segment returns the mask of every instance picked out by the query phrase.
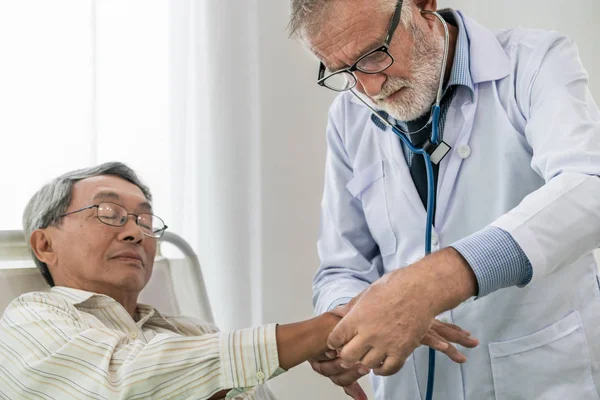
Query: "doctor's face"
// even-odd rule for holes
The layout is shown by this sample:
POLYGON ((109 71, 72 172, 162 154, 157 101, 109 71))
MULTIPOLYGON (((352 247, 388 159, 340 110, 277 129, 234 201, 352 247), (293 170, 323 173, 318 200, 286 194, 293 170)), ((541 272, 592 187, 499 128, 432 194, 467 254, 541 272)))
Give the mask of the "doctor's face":
MULTIPOLYGON (((395 61, 386 71, 375 74, 367 74, 357 71, 353 72, 357 79, 356 90, 365 95, 379 108, 387 112, 398 120, 409 121, 414 120, 428 111, 436 98, 442 61, 444 42, 437 32, 431 19, 425 19, 415 6, 403 7, 403 14, 411 11, 410 23, 406 26, 400 24, 394 33, 389 50, 395 61)), ((336 71, 354 64, 358 58, 369 51, 383 44, 393 12, 382 12, 378 7, 379 2, 370 0, 359 0, 351 2, 343 1, 335 2, 328 14, 321 30, 316 34, 307 38, 311 50, 326 66, 330 71, 336 71)))

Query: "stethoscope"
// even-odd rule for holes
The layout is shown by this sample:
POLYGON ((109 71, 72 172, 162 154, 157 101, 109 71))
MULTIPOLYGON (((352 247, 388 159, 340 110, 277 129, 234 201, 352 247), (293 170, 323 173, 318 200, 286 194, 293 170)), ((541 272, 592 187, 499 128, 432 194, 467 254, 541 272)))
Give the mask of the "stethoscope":
MULTIPOLYGON (((413 132, 404 132, 385 118, 359 95, 354 90, 350 90, 362 103, 366 105, 381 122, 391 129, 394 134, 396 134, 408 149, 415 154, 419 154, 424 157, 427 177, 427 211, 425 239, 425 255, 431 254, 431 242, 433 219, 433 214, 435 207, 435 182, 433 170, 433 164, 439 164, 446 154, 450 151, 451 147, 444 142, 439 140, 439 129, 440 107, 443 89, 444 76, 447 62, 449 42, 449 33, 446 21, 436 12, 426 11, 425 10, 420 12, 433 15, 442 23, 445 35, 444 52, 440 74, 439 85, 436 100, 432 108, 428 122, 418 130, 413 132), (422 147, 417 147, 413 145, 407 135, 415 134, 426 128, 430 124, 432 124, 432 132, 431 136, 422 147)), ((427 385, 426 400, 431 400, 433 395, 435 367, 435 350, 430 347, 427 385)))

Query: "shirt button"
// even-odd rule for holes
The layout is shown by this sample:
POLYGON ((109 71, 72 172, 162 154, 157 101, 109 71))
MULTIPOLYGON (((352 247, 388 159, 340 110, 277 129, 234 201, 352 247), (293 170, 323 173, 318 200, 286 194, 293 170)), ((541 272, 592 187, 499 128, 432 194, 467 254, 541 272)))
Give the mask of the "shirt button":
POLYGON ((469 157, 471 153, 471 150, 469 146, 467 145, 463 145, 458 148, 458 154, 460 158, 465 159, 469 157))
POLYGON ((260 371, 258 371, 256 375, 256 378, 260 381, 262 382, 265 378, 265 376, 264 372, 260 371))
POLYGON ((138 333, 135 331, 133 331, 129 333, 129 337, 132 339, 136 339, 138 337, 138 333))

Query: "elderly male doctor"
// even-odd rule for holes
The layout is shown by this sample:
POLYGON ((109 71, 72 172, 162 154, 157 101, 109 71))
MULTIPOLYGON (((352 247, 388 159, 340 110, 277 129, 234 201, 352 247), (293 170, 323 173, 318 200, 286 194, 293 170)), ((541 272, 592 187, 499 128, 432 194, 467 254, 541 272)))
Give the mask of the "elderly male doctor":
POLYGON ((357 364, 375 372, 372 380, 377 399, 425 399, 428 381, 428 347, 416 347, 435 317, 468 329, 482 343, 476 348, 463 350, 467 360, 463 365, 437 356, 432 391, 434 399, 600 399, 600 293, 593 251, 600 243, 600 114, 588 89, 588 77, 573 42, 557 33, 517 28, 494 34, 460 12, 448 9, 432 14, 437 7, 436 0, 293 0, 290 27, 322 62, 317 83, 340 92, 329 112, 325 185, 322 207, 322 227, 318 243, 321 265, 314 279, 314 304, 318 314, 333 309, 346 316, 329 337, 329 345, 339 351, 340 359, 313 363, 313 367, 346 389, 354 398, 365 398, 353 382, 366 370, 357 364), (413 154, 386 123, 399 127, 416 147, 422 147, 431 135, 430 115, 440 80, 443 84, 438 125, 440 137, 451 149, 434 168, 436 201, 431 254, 424 257, 427 187, 423 155, 413 154), (443 69, 445 24, 448 30, 447 66, 443 69))

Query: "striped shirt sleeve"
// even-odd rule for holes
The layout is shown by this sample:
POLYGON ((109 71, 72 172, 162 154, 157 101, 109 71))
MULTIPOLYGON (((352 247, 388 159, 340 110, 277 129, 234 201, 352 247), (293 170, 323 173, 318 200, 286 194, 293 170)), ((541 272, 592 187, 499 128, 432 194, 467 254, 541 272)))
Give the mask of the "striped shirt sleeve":
POLYGON ((6 398, 77 399, 144 399, 148 398, 207 399, 216 393, 226 389, 241 389, 233 393, 238 393, 261 384, 280 372, 276 342, 276 324, 225 333, 214 332, 196 336, 187 336, 172 332, 160 332, 147 341, 143 337, 133 338, 125 332, 98 324, 93 325, 72 305, 44 293, 29 293, 12 302, 0 321, 0 388, 6 398))

